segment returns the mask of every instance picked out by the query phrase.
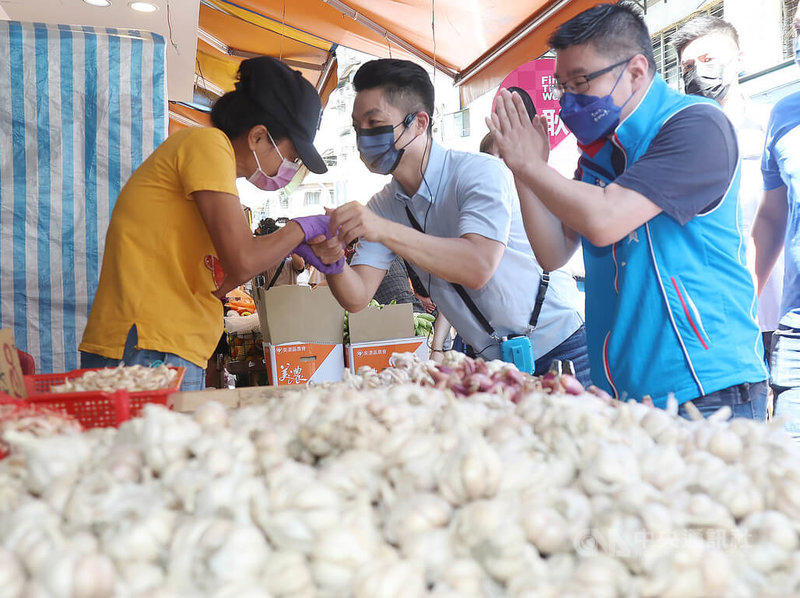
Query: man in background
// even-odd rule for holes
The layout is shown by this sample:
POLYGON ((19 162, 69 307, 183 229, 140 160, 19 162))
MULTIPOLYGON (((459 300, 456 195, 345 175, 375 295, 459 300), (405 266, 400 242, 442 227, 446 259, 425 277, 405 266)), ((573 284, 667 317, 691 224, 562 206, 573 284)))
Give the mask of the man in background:
POLYGON ((409 278, 409 274, 403 259, 398 256, 392 263, 373 297, 374 300, 383 305, 389 304, 393 301, 398 304, 407 303, 411 303, 415 313, 424 313, 426 310, 419 298, 413 292, 409 278))
MULTIPOLYGON (((717 17, 702 15, 686 23, 672 38, 681 65, 684 90, 688 94, 709 98, 718 102, 736 129, 742 166, 742 173, 739 197, 742 208, 744 234, 749 243, 752 225, 762 194, 761 155, 763 151, 769 112, 768 105, 754 103, 744 96, 738 81, 742 63, 738 32, 730 23, 717 17)), ((759 297, 758 318, 763 337, 766 363, 770 362, 771 337, 778 325, 783 275, 782 260, 779 256, 779 263, 767 281, 759 297)), ((755 257, 751 245, 748 249, 748 267, 755 277, 755 257)))
POLYGON ((691 401, 705 415, 727 405, 735 416, 765 420, 767 371, 763 362, 763 347, 755 316, 754 283, 746 268, 738 202, 739 158, 734 128, 715 102, 675 93, 657 72, 649 32, 639 11, 629 2, 598 4, 562 24, 549 40, 557 55, 553 92, 561 101, 561 120, 575 134, 582 152, 575 181, 546 166, 550 147, 546 124, 539 116, 531 122, 518 96, 502 90, 488 124, 503 157, 519 184, 532 190, 522 200, 526 229, 540 265, 550 269, 563 266, 582 244, 586 270, 586 328, 594 383, 621 399, 651 397, 656 406, 665 407, 671 394, 679 402, 681 415, 689 417, 683 404, 691 401))
MULTIPOLYGON (((756 273, 760 290, 764 287, 781 251, 785 254, 784 282, 779 326, 774 336, 771 379, 775 395, 775 416, 785 418, 785 428, 796 440, 800 440, 800 92, 796 92, 779 101, 773 108, 768 127, 762 164, 764 195, 753 226, 753 235, 756 251, 756 273)), ((794 19, 795 39, 795 61, 800 67, 800 7, 794 19)))

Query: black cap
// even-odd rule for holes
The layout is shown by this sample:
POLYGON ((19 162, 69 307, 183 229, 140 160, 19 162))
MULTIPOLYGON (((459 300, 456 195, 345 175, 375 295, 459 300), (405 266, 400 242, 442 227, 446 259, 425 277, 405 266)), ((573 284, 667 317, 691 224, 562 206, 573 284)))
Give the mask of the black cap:
POLYGON ((319 95, 311 83, 304 78, 300 72, 292 69, 282 62, 269 56, 263 56, 242 61, 239 71, 240 78, 235 87, 246 93, 257 105, 287 128, 287 133, 304 165, 312 172, 320 174, 327 171, 327 167, 313 144, 314 139, 321 117, 321 101, 319 95))

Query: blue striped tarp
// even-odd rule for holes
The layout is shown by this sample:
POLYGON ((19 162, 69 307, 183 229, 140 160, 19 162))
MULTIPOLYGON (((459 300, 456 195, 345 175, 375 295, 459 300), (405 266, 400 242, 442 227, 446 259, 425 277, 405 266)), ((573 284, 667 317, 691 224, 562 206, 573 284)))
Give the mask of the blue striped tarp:
POLYGON ((0 328, 12 328, 19 348, 34 355, 39 373, 73 370, 79 366, 78 347, 98 282, 107 227, 116 198, 129 175, 163 140, 167 134, 166 55, 164 37, 146 32, 0 21, 0 54, 10 57, 0 61, 0 328))

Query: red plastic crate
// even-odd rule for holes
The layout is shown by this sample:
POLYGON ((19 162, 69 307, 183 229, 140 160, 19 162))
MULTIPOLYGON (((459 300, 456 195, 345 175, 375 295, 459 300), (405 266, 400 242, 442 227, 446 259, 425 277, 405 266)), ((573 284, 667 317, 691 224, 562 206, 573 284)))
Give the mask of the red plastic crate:
POLYGON ((41 374, 24 377, 28 397, 25 399, 28 403, 64 412, 76 418, 84 428, 107 427, 116 427, 133 417, 137 417, 147 403, 166 405, 168 397, 179 389, 185 374, 185 367, 172 367, 178 373, 169 388, 147 391, 129 392, 123 389, 115 392, 92 391, 65 393, 49 393, 49 387, 63 383, 67 380, 79 377, 89 370, 81 369, 65 373, 41 374))

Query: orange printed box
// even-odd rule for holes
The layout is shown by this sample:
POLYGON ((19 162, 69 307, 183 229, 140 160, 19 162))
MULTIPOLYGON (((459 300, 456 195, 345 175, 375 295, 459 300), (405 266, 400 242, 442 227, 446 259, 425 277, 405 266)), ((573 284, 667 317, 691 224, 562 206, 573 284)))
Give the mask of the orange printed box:
POLYGON ((343 327, 344 310, 326 287, 314 290, 307 287, 287 285, 266 290, 256 289, 256 303, 264 341, 264 353, 270 384, 276 386, 297 385, 312 382, 333 382, 342 380, 344 372, 343 327))
POLYGON ((413 352, 424 360, 428 359, 427 337, 414 337, 413 312, 411 304, 384 305, 382 308, 368 307, 359 312, 350 314, 349 321, 350 343, 347 347, 347 363, 351 372, 355 373, 361 367, 366 365, 379 371, 389 367, 391 357, 396 353, 413 352))
POLYGON ((396 353, 414 353, 420 360, 425 361, 429 359, 429 349, 427 343, 427 337, 415 336, 409 338, 370 342, 347 344, 347 362, 352 373, 356 373, 362 366, 368 366, 378 371, 382 370, 390 366, 391 357, 396 353))
POLYGON ((270 384, 275 386, 300 385, 309 383, 332 382, 341 381, 344 373, 343 344, 334 344, 293 342, 276 345, 266 345, 264 350, 268 376, 270 384))

